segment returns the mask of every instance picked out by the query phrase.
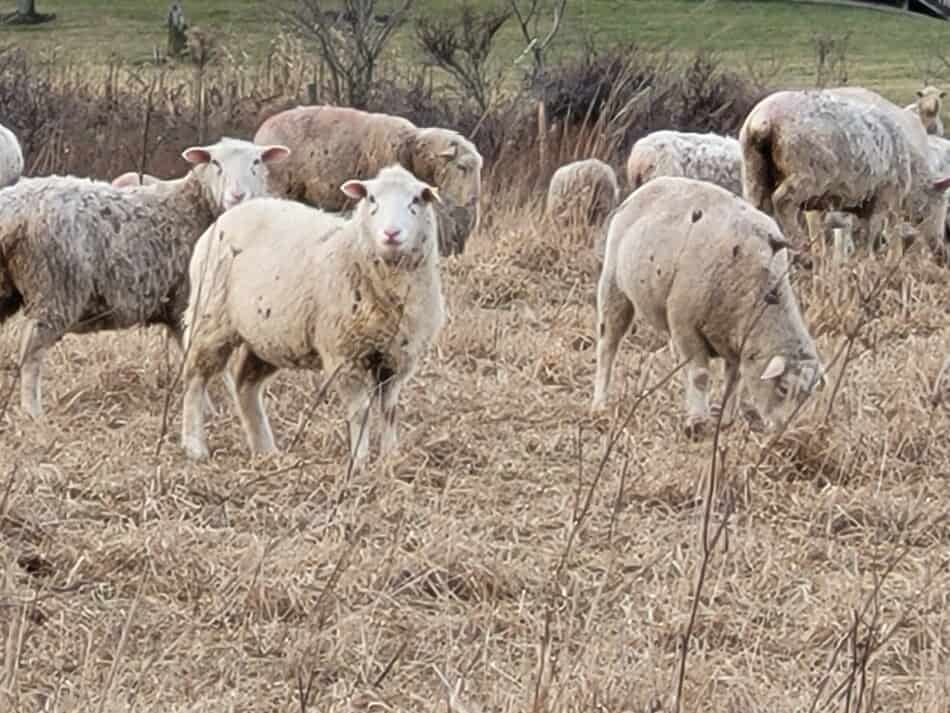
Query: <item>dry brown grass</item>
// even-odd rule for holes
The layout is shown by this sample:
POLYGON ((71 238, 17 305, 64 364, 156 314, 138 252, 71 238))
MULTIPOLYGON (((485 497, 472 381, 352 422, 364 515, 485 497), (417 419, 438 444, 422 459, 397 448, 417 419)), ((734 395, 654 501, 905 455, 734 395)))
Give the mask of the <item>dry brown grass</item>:
MULTIPOLYGON (((0 425, 0 709, 14 711, 671 711, 700 567, 712 444, 684 438, 679 380, 640 401, 599 474, 605 444, 640 392, 666 377, 673 365, 662 338, 643 329, 622 346, 610 418, 588 417, 593 370, 595 260, 587 236, 567 235, 539 222, 540 202, 499 195, 466 255, 442 263, 450 316, 440 339, 405 394, 401 454, 347 478, 341 410, 334 399, 319 407, 294 450, 274 459, 249 459, 237 419, 218 384, 211 396, 224 408, 211 424, 212 462, 197 466, 184 461, 177 444, 179 393, 173 395, 169 438, 157 456, 165 395, 178 361, 157 330, 67 338, 51 352, 46 372, 47 420, 30 424, 12 402, 0 425)), ((866 259, 794 279, 823 354, 830 360, 861 321, 837 396, 830 387, 775 444, 743 423, 720 435, 721 462, 706 526, 724 531, 710 553, 690 635, 681 702, 684 711, 747 711, 868 710, 872 687, 878 710, 942 712, 950 695, 950 520, 948 510, 950 383, 942 370, 950 345, 948 272, 913 254, 890 277, 884 260, 866 259)), ((272 384, 267 402, 280 444, 290 443, 318 389, 319 378, 285 371, 272 384)), ((0 332, 3 389, 13 381, 18 321, 0 332)))

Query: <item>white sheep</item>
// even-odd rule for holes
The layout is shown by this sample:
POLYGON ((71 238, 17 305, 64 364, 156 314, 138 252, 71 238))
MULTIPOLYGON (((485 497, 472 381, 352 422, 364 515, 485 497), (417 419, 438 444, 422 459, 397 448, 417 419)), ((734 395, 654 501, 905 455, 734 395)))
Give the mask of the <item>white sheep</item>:
POLYGON ((942 236, 946 203, 945 191, 950 180, 932 175, 925 131, 910 114, 876 94, 860 87, 818 91, 780 91, 765 98, 750 112, 739 134, 743 158, 743 195, 754 206, 774 216, 792 244, 801 249, 807 241, 800 219, 801 210, 838 210, 854 213, 860 234, 869 242, 876 245, 887 222, 896 230, 902 220, 925 236, 931 246, 938 232, 942 236))
POLYGON ((768 426, 785 421, 793 408, 811 393, 823 369, 788 280, 788 247, 774 220, 723 188, 707 182, 677 177, 660 177, 633 192, 610 221, 605 259, 597 293, 597 365, 593 403, 595 412, 603 408, 618 345, 636 316, 656 329, 669 334, 679 360, 686 361, 685 376, 688 433, 698 435, 710 415, 708 400, 710 359, 720 356, 725 362, 727 404, 723 408, 723 423, 733 421, 739 402, 736 392, 740 382, 768 426))
POLYGON ((679 176, 712 182, 738 195, 742 195, 741 165, 742 161, 740 146, 736 138, 710 133, 697 133, 662 130, 650 133, 637 141, 632 148, 626 164, 627 178, 630 190, 634 190, 654 178, 661 176, 679 176))
POLYGON ((552 176, 546 199, 546 212, 552 219, 597 226, 602 225, 619 202, 620 191, 615 172, 610 166, 601 160, 591 158, 568 163, 558 168, 552 176))
POLYGON ((23 173, 24 167, 24 160, 22 150, 16 135, 7 127, 0 125, 0 189, 15 184, 23 173))
POLYGON ((22 308, 27 319, 20 348, 21 404, 24 411, 35 418, 41 417, 40 370, 44 353, 67 333, 81 333, 163 323, 180 343, 180 323, 188 298, 188 266, 194 243, 219 215, 239 202, 266 193, 267 165, 286 158, 288 151, 284 146, 260 146, 246 141, 224 139, 210 146, 188 148, 181 155, 194 166, 185 177, 164 183, 167 189, 119 189, 106 182, 59 176, 25 179, 0 192, 0 324, 22 308))
POLYGON ((390 166, 370 180, 347 180, 340 189, 359 202, 347 222, 302 204, 275 198, 260 198, 227 212, 199 241, 189 269, 194 286, 184 320, 186 347, 181 443, 187 456, 198 461, 209 456, 204 430, 204 404, 201 396, 210 377, 222 370, 236 349, 236 405, 252 453, 274 453, 274 438, 261 401, 266 379, 282 368, 323 369, 346 406, 353 462, 358 466, 368 453, 368 436, 359 416, 378 389, 383 426, 380 449, 385 453, 397 446, 396 411, 400 389, 444 324, 444 308, 438 264, 436 190, 398 166, 390 166))
POLYGON ((914 103, 903 108, 915 115, 920 121, 928 134, 942 137, 944 133, 941 116, 942 100, 945 94, 944 90, 929 85, 916 92, 917 98, 914 103))
POLYGON ((442 201, 438 208, 440 253, 449 255, 463 252, 467 238, 477 228, 480 212, 482 158, 474 144, 455 131, 439 127, 421 128, 401 117, 334 106, 302 106, 277 113, 263 122, 253 138, 258 143, 279 143, 292 148, 291 159, 272 173, 272 194, 304 202, 314 207, 329 211, 347 210, 353 203, 339 192, 339 187, 346 179, 371 177, 390 164, 399 163, 422 181, 438 187, 442 201))

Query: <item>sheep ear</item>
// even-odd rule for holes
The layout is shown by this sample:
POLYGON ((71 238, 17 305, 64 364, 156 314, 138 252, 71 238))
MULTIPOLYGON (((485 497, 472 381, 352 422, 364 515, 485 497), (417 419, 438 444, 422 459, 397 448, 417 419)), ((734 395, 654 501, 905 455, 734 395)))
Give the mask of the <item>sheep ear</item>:
POLYGON ((429 203, 436 202, 434 203, 442 204, 442 200, 437 189, 426 184, 421 191, 421 198, 424 202, 429 203))
POLYGON ((458 144, 452 143, 449 148, 439 152, 438 156, 446 158, 455 158, 458 153, 458 144))
POLYGON ((770 360, 762 374, 760 379, 764 381, 776 378, 780 376, 785 372, 786 366, 786 361, 784 357, 780 355, 776 355, 770 360))
POLYGON ((290 149, 282 145, 269 145, 271 146, 264 147, 261 156, 262 161, 266 163, 283 161, 289 157, 290 153, 290 149))
POLYGON ((950 188, 950 176, 945 176, 934 180, 931 185, 933 190, 938 192, 942 192, 950 188))
POLYGON ((351 198, 359 200, 365 198, 368 193, 368 190, 364 182, 357 180, 350 180, 341 185, 342 192, 351 198))
POLYGON ((203 164, 211 161, 211 154, 206 148, 198 147, 190 147, 183 151, 182 156, 187 162, 194 164, 203 164))

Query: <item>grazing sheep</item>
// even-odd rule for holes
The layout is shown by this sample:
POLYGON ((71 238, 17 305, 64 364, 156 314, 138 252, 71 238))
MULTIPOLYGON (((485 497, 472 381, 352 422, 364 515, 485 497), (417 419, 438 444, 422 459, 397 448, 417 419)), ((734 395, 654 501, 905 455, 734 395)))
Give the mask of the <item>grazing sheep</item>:
POLYGON ((347 179, 372 177, 389 164, 400 163, 420 180, 439 188, 442 203, 438 207, 440 252, 444 255, 463 253, 466 239, 478 226, 481 185, 482 157, 472 143, 456 132, 441 128, 420 128, 404 118, 334 106, 302 106, 275 114, 261 124, 254 139, 257 143, 279 143, 289 146, 293 152, 290 160, 271 174, 272 194, 297 200, 327 211, 341 211, 353 205, 339 191, 339 186, 347 179))
POLYGON ((186 347, 184 382, 186 386, 182 416, 182 445, 189 458, 207 459, 202 394, 209 378, 221 370, 236 349, 236 404, 252 453, 275 452, 273 435, 261 402, 266 379, 282 368, 323 369, 347 408, 353 464, 359 465, 368 453, 368 436, 359 417, 378 388, 382 420, 381 451, 388 452, 397 445, 396 421, 398 393, 443 325, 444 309, 438 265, 436 191, 399 166, 386 167, 372 180, 348 180, 340 188, 358 202, 353 215, 346 221, 296 202, 273 198, 258 199, 229 211, 199 240, 190 268, 193 288, 184 320, 186 347))
POLYGON ((738 407, 737 388, 740 380, 767 426, 786 420, 791 410, 810 393, 823 371, 812 339, 803 320, 789 282, 787 245, 774 220, 724 189, 703 181, 677 177, 660 177, 635 191, 620 207, 609 224, 606 255, 597 293, 597 367, 593 404, 595 412, 603 407, 618 346, 637 313, 650 326, 669 334, 679 359, 686 361, 685 376, 688 434, 697 435, 710 414, 708 399, 710 358, 721 357, 725 362, 727 404, 723 409, 723 423, 731 423, 738 407))
POLYGON ((648 134, 635 143, 628 158, 626 167, 629 186, 632 191, 654 178, 661 176, 678 176, 708 181, 724 188, 738 195, 742 195, 741 163, 742 159, 739 143, 736 139, 712 133, 696 133, 662 130, 648 134))
POLYGON ((546 209, 548 216, 556 220, 564 220, 594 226, 602 225, 619 202, 620 191, 615 172, 609 165, 600 160, 592 158, 576 161, 559 167, 552 176, 547 194, 546 209))
POLYGON ((161 179, 146 173, 139 174, 137 171, 129 171, 115 178, 111 183, 112 186, 118 188, 126 188, 159 184, 163 182, 161 179))
POLYGON ((22 409, 35 418, 41 417, 40 370, 44 353, 67 333, 81 333, 154 324, 165 324, 180 343, 180 321, 188 299, 188 266, 194 243, 222 212, 245 199, 266 193, 267 165, 285 158, 289 150, 282 146, 261 146, 245 141, 224 139, 210 146, 188 148, 181 155, 194 166, 184 178, 167 182, 168 190, 118 189, 108 183, 66 176, 26 179, 0 193, 0 323, 22 309, 27 317, 20 350, 22 409))
POLYGON ((914 114, 918 118, 928 134, 942 137, 944 134, 942 120, 940 115, 942 106, 942 102, 945 92, 933 86, 927 86, 917 92, 917 98, 915 102, 905 107, 906 110, 914 114))
POLYGON ((24 161, 21 147, 14 133, 5 126, 0 125, 0 189, 14 184, 18 181, 24 170, 24 161))
POLYGON ((864 89, 809 91, 781 91, 764 98, 749 114, 739 134, 743 160, 743 195, 755 207, 775 217, 786 237, 799 249, 807 242, 799 219, 801 210, 840 210, 855 214, 861 234, 874 244, 879 240, 886 220, 898 215, 932 241, 934 225, 942 226, 946 209, 945 190, 950 183, 948 179, 933 180, 929 166, 926 136, 918 123, 915 131, 907 113, 894 106, 905 118, 896 117, 883 98, 864 89))
POLYGON ((934 251, 942 251, 943 236, 948 206, 946 189, 950 183, 946 179, 950 174, 940 172, 941 166, 934 163, 930 138, 917 116, 905 110, 879 94, 865 88, 844 86, 827 90, 838 96, 872 105, 884 112, 897 123, 909 145, 911 159, 912 187, 904 207, 903 222, 894 226, 893 233, 906 244, 920 235, 934 251))

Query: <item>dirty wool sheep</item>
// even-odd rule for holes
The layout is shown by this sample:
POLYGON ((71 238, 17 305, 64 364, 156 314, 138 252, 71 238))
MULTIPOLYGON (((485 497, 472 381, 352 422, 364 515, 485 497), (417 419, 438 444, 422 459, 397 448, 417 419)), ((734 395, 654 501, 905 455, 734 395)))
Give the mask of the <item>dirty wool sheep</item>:
POLYGON ((16 135, 7 127, 0 125, 0 189, 16 183, 24 171, 24 160, 22 150, 16 135))
POLYGON ((950 180, 932 178, 925 134, 922 140, 912 135, 907 122, 897 118, 885 105, 861 97, 874 93, 860 90, 858 96, 846 96, 836 91, 781 91, 768 96, 752 109, 739 134, 743 160, 743 195, 753 206, 775 217, 791 244, 800 249, 807 241, 800 218, 802 210, 838 210, 854 213, 861 236, 874 244, 880 239, 886 222, 895 227, 901 218, 931 241, 935 224, 942 227, 946 208, 945 190, 950 180))
POLYGON ((440 253, 446 255, 462 253, 467 239, 479 222, 482 158, 475 146, 457 132, 442 128, 420 128, 404 118, 334 106, 305 106, 280 112, 263 122, 253 139, 259 143, 279 143, 292 148, 291 159, 273 172, 271 179, 274 195, 290 198, 327 211, 341 211, 353 205, 338 189, 341 184, 350 178, 368 179, 385 167, 397 163, 409 170, 420 180, 438 188, 443 202, 438 207, 440 253))
POLYGON ((917 116, 928 134, 942 137, 944 133, 941 115, 942 101, 945 91, 929 85, 917 91, 917 99, 911 104, 903 108, 917 116))
POLYGON ((347 222, 302 204, 275 198, 258 199, 230 211, 199 240, 191 265, 192 292, 184 322, 186 349, 181 443, 187 456, 200 461, 209 455, 204 429, 204 393, 208 380, 223 368, 235 350, 236 404, 252 453, 271 453, 277 449, 261 400, 266 380, 280 368, 322 369, 346 406, 353 464, 362 464, 368 452, 368 436, 361 415, 378 391, 382 420, 381 449, 385 454, 397 445, 397 403, 400 390, 443 325, 444 310, 437 250, 436 190, 398 166, 390 166, 370 180, 348 180, 340 188, 359 203, 347 222))
POLYGON ((618 346, 636 316, 654 328, 670 335, 679 362, 684 360, 688 434, 698 435, 710 415, 708 400, 710 359, 721 356, 725 363, 727 402, 723 410, 723 423, 731 423, 739 406, 737 387, 741 384, 768 426, 787 420, 792 410, 809 395, 823 373, 821 363, 790 286, 787 245, 774 220, 719 186, 684 178, 662 176, 633 193, 615 213, 608 230, 607 252, 597 292, 597 366, 593 404, 595 412, 603 407, 618 346))
POLYGON ((223 139, 214 145, 188 148, 181 155, 194 166, 184 178, 169 182, 169 190, 117 189, 109 183, 67 176, 25 179, 0 193, 0 323, 22 309, 27 319, 20 348, 21 404, 25 412, 36 418, 41 416, 40 371, 44 353, 67 333, 81 333, 163 323, 180 340, 180 322, 188 297, 188 266, 194 243, 221 213, 245 199, 265 193, 268 164, 285 158, 289 151, 283 146, 261 146, 245 141, 223 139))
POLYGON ((741 163, 742 159, 739 143, 735 138, 709 133, 697 133, 661 130, 649 134, 635 142, 627 161, 626 168, 629 186, 632 191, 658 176, 678 176, 707 181, 720 186, 738 195, 742 195, 741 163))
POLYGON ((591 226, 602 226, 619 201, 620 191, 615 172, 609 165, 600 160, 592 158, 568 163, 558 168, 551 178, 546 200, 546 212, 551 219, 591 226))

